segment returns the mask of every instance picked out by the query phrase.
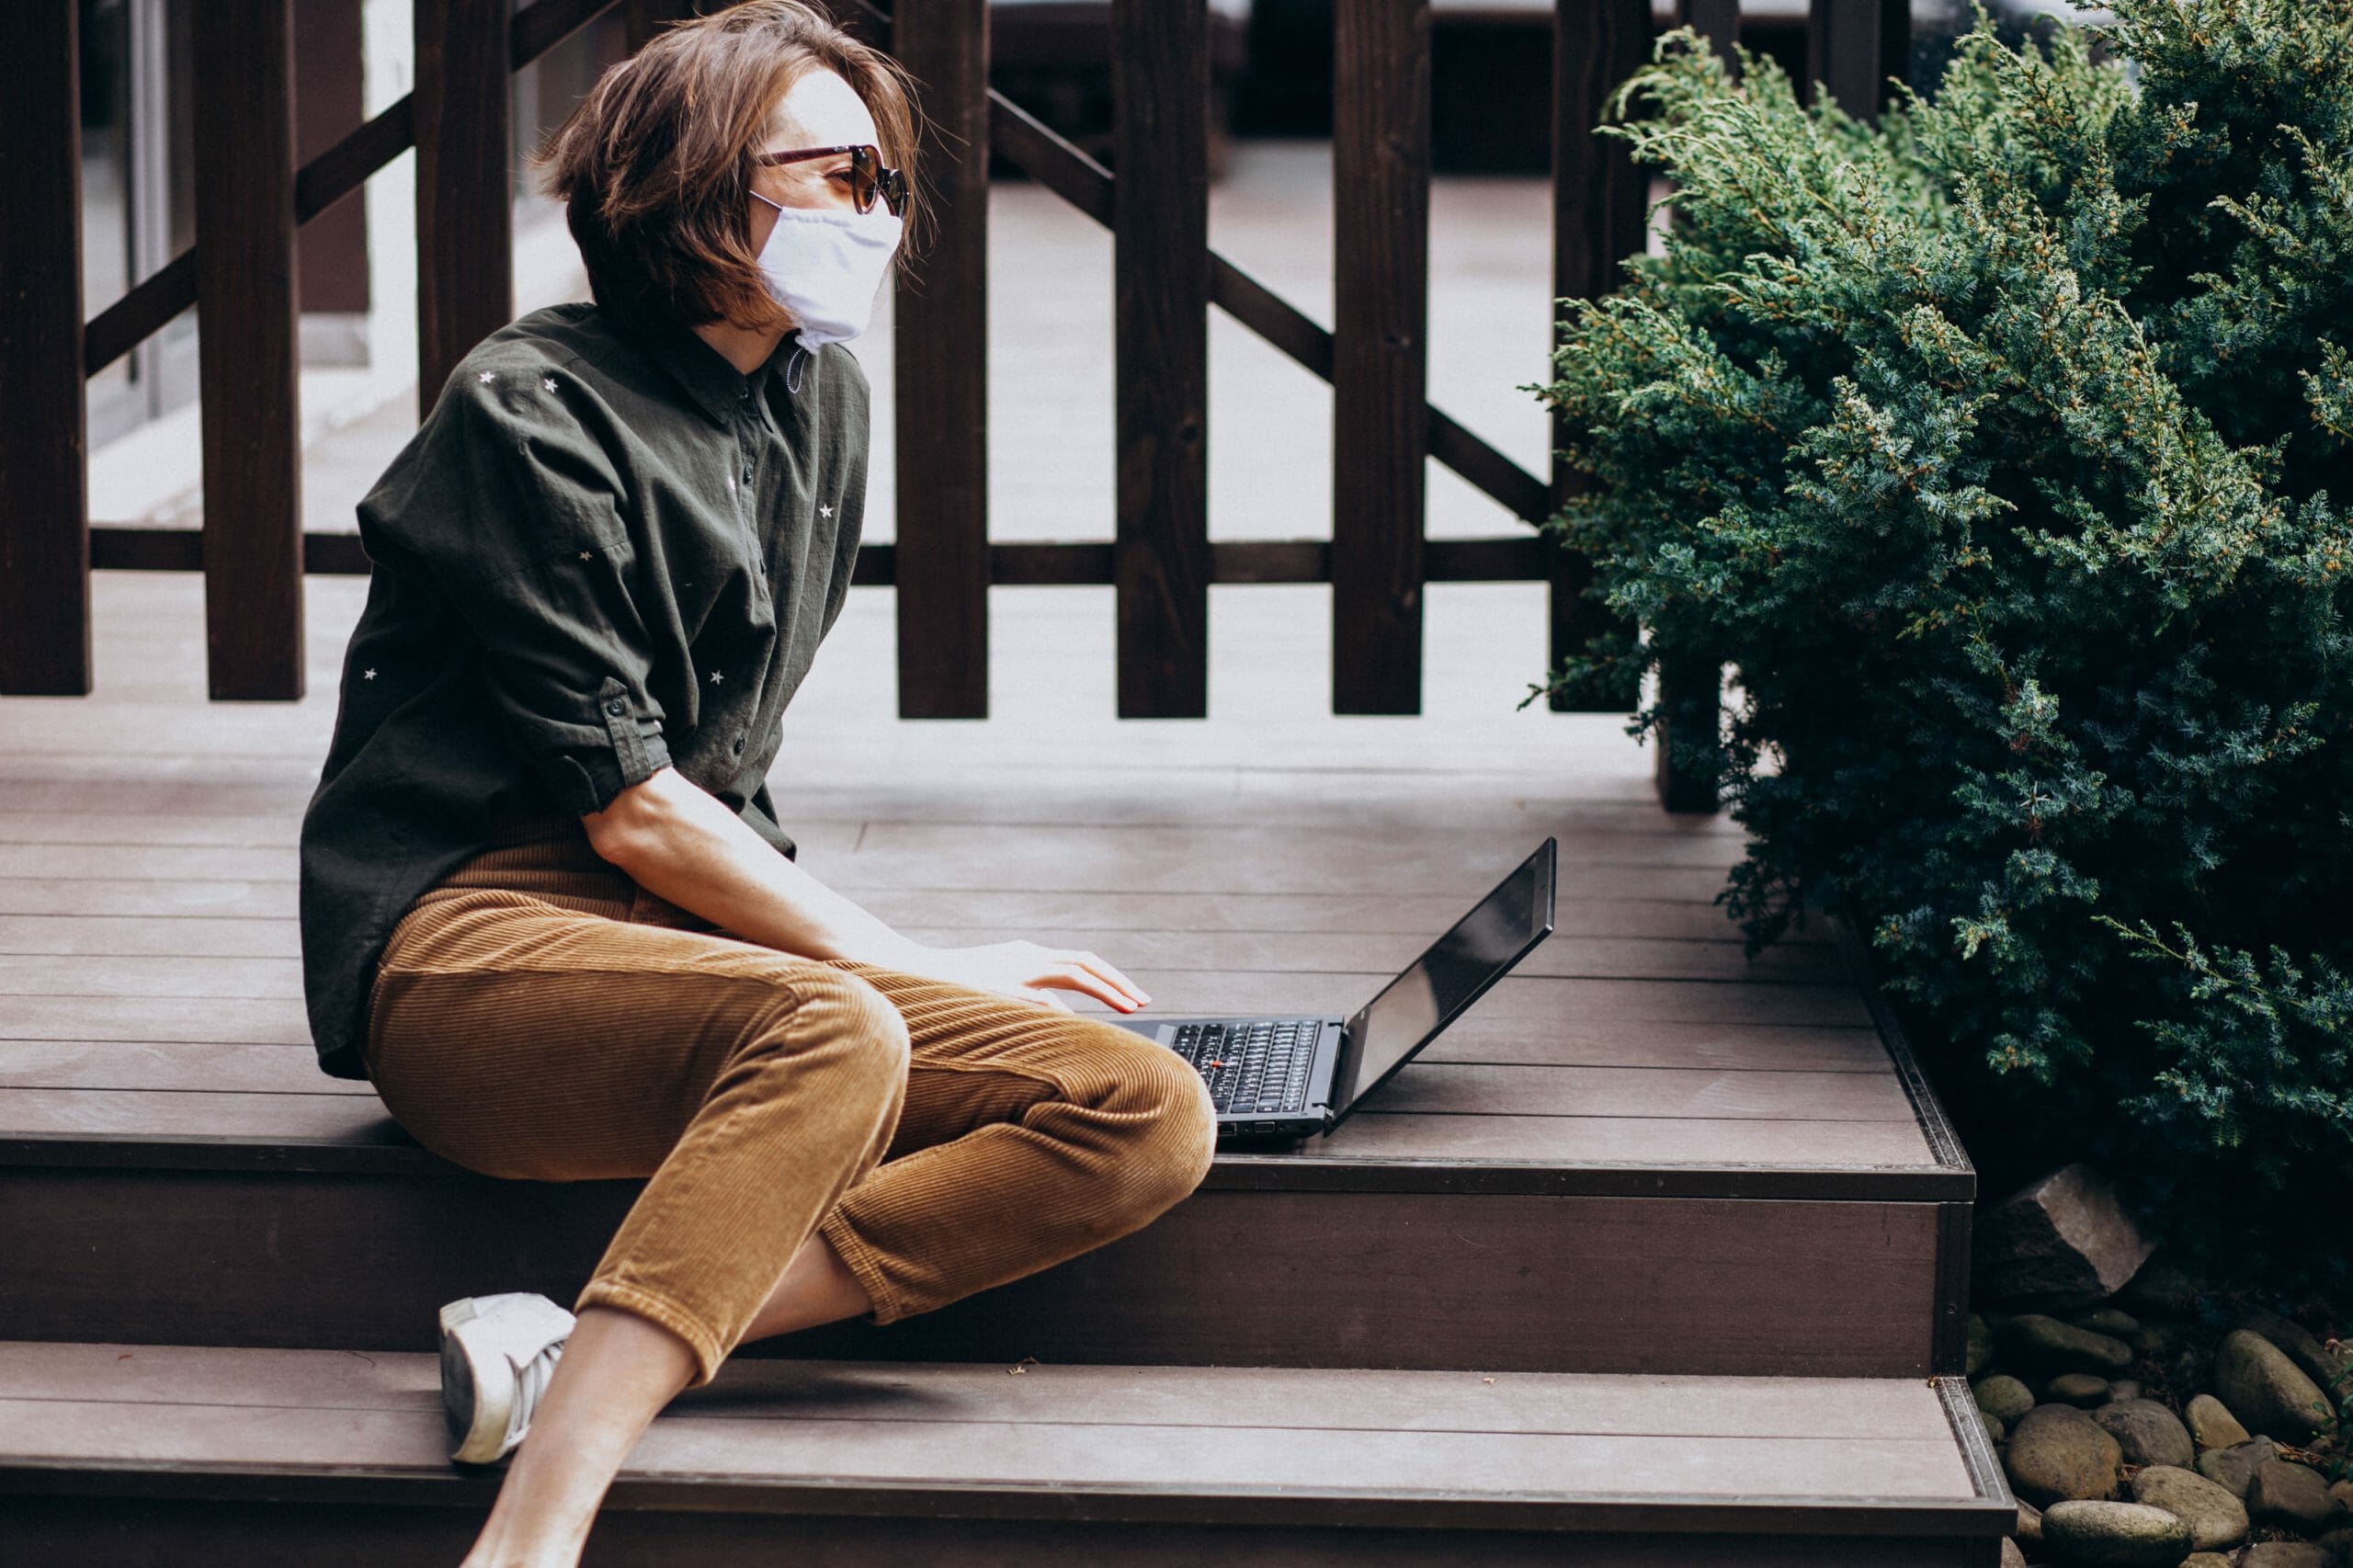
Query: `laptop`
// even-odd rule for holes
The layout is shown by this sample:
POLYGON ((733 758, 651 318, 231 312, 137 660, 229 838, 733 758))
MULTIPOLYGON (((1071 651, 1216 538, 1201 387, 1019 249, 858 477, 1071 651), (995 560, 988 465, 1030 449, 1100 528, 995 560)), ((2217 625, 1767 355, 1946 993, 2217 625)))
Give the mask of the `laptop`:
POLYGON ((1553 931, 1558 843, 1550 837, 1443 936, 1350 1018, 1299 1017, 1159 1017, 1137 1014, 1110 1020, 1174 1049, 1201 1073, 1212 1094, 1220 1140, 1294 1140, 1332 1131, 1553 931))

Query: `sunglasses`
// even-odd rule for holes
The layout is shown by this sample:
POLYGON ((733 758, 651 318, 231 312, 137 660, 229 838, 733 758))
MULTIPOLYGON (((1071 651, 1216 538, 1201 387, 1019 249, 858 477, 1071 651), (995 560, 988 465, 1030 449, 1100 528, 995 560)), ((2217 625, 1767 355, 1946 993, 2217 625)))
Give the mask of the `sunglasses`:
POLYGON ((755 154, 753 161, 756 165, 776 165, 847 153, 850 159, 850 188, 858 213, 870 212, 879 196, 893 217, 900 214, 908 191, 903 171, 882 165, 879 149, 871 143, 782 151, 755 154))

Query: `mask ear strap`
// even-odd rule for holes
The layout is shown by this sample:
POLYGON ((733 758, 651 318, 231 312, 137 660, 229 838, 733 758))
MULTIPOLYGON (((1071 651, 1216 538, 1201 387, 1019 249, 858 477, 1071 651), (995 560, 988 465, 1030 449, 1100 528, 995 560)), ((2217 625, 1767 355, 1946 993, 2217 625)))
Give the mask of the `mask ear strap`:
POLYGON ((787 383, 789 392, 795 395, 800 392, 801 384, 801 369, 810 357, 807 349, 796 341, 795 350, 787 367, 787 383))

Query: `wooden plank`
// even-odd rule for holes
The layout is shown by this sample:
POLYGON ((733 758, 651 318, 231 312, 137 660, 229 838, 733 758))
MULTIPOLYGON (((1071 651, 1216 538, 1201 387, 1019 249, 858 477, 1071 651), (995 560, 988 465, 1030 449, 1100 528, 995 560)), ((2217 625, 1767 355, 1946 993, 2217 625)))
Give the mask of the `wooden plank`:
POLYGON ((1888 79, 1906 76, 1910 46, 1910 9, 1904 0, 1809 0, 1807 33, 1807 73, 1809 83, 1826 88, 1833 101, 1855 119, 1874 123, 1889 98, 1888 79))
POLYGON ((917 159, 929 193, 931 238, 918 283, 900 276, 895 298, 896 557, 898 710, 902 718, 981 718, 988 712, 987 372, 988 41, 985 0, 897 0, 892 19, 894 54, 918 80, 925 124, 917 159))
POLYGON ((226 0, 204 8, 193 26, 196 269, 199 333, 208 689, 213 699, 299 699, 304 693, 297 260, 295 244, 291 0, 226 0))
MULTIPOLYGON (((686 1392, 668 1408, 671 1415, 758 1423, 870 1419, 892 1423, 1329 1431, 1438 1432, 1933 1442, 1945 1424, 1938 1392, 1915 1381, 1866 1378, 1725 1379, 1681 1374, 1563 1374, 1041 1364, 1011 1380, 999 1364, 745 1360, 730 1364, 722 1383, 686 1392)), ((0 1342, 0 1401, 406 1411, 438 1408, 438 1360, 407 1352, 368 1358, 313 1349, 0 1342)))
MULTIPOLYGON (((1867 1199, 1869 1173, 1846 1174, 1847 1200, 1439 1189, 1441 1171, 1299 1162, 1298 1187, 1238 1185, 1266 1173, 1265 1156, 1199 1191, 1148 1229, 1041 1274, 881 1331, 852 1324, 779 1342, 767 1351, 830 1358, 1386 1368, 1502 1371, 1668 1372, 1713 1376, 1914 1376, 1928 1371, 1937 1236, 1935 1203, 1867 1199), (1322 1191, 1303 1184, 1320 1177, 1362 1187, 1322 1191)), ((0 1335, 203 1345, 253 1344, 264 1321, 272 1344, 335 1349, 429 1349, 439 1302, 483 1289, 534 1290, 571 1301, 638 1190, 636 1182, 535 1184, 426 1173, 304 1175, 292 1161, 251 1170, 0 1167, 0 1220, 28 1255, 51 1260, 38 1275, 0 1275, 0 1335)))
POLYGON ((8 434, 5 456, 0 456, 0 694, 85 696, 91 688, 93 669, 87 511, 81 201, 79 7, 56 2, 0 6, 0 58, 8 61, 10 84, 0 98, 0 184, 7 192, 8 220, 0 225, 0 428, 8 434))
MULTIPOLYGON (((1647 182, 1620 141, 1595 135, 1611 95, 1648 57, 1653 28, 1648 0, 1564 1, 1554 8, 1552 165, 1553 198, 1553 298, 1596 299, 1615 289, 1620 262, 1643 251, 1647 182)), ((1592 562, 1572 551, 1555 553, 1550 604, 1550 658, 1554 669, 1603 636, 1631 634, 1631 624, 1586 597, 1593 579, 1592 562)), ((1576 435, 1560 410, 1552 418, 1551 510, 1557 512, 1582 493, 1585 478, 1560 454, 1573 445, 1576 435)), ((1554 711, 1574 710, 1580 704, 1561 694, 1547 700, 1554 711)))
POLYGON ((1202 718, 1208 704, 1208 586, 1211 579, 1207 504, 1209 17, 1205 0, 1112 0, 1110 51, 1117 167, 1113 222, 1118 625, 1118 711, 1122 718, 1202 718))
MULTIPOLYGON (((781 1558, 858 1568, 920 1562, 930 1568, 1192 1568, 1211 1561, 1238 1568, 1461 1568, 1474 1542, 1479 1568, 1557 1568, 1563 1549, 1557 1529, 1463 1531, 1443 1528, 1208 1524, 1114 1519, 1092 1501, 1051 1520, 874 1517, 870 1510, 823 1515, 796 1501, 792 1517, 715 1508, 688 1483, 661 1500, 642 1500, 640 1482, 624 1481, 598 1514, 597 1555, 650 1568, 767 1568, 781 1558)), ((303 1568, 330 1559, 341 1568, 411 1568, 418 1562, 458 1562, 479 1529, 489 1493, 466 1481, 320 1481, 310 1486, 274 1477, 204 1476, 201 1490, 252 1493, 250 1499, 122 1496, 152 1477, 104 1471, 84 1476, 44 1472, 24 1483, 69 1494, 17 1496, 0 1516, 0 1551, 37 1562, 235 1562, 243 1568, 303 1568), (423 1492, 378 1504, 354 1500, 362 1491, 423 1492), (418 1506, 447 1491, 464 1494, 455 1506, 418 1506), (102 1508, 83 1494, 107 1495, 102 1508)), ((1584 1568, 1688 1568, 1698 1552, 1720 1568, 1994 1568, 1996 1540, 1916 1533, 1876 1536, 1802 1534, 1795 1505, 1778 1526, 1759 1508, 1744 1515, 1752 1534, 1680 1518, 1680 1508, 1646 1520, 1623 1508, 1614 1534, 1597 1528, 1578 1534, 1574 1560, 1584 1568)))
POLYGON ((1430 82, 1428 0, 1335 0, 1334 157, 1335 243, 1333 605, 1334 712, 1408 715, 1420 711, 1424 566, 1430 82))
MULTIPOLYGON (((366 118, 362 74, 363 38, 360 0, 314 0, 293 10, 294 56, 301 74, 301 90, 295 102, 297 169, 335 145, 350 125, 366 118)), ((342 202, 316 214, 301 244, 299 297, 305 311, 364 313, 371 305, 367 214, 364 202, 342 202)), ((297 176, 297 223, 306 222, 299 209, 300 179, 297 176)))
POLYGON ((1740 16, 1738 0, 1676 0, 1676 24, 1689 27, 1709 43, 1712 51, 1730 72, 1736 74, 1740 16))
POLYGON ((419 388, 421 401, 429 408, 462 356, 514 315, 512 290, 510 0, 438 0, 415 8, 415 85, 412 93, 416 159, 419 388))

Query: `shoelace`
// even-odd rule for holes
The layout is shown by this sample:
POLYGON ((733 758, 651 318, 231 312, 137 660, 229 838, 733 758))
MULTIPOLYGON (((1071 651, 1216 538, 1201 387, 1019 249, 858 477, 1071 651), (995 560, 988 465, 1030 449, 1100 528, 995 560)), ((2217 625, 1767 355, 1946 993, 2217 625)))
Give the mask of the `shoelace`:
POLYGON ((543 1393, 566 1341, 559 1340, 543 1348, 526 1365, 518 1369, 517 1396, 512 1408, 506 1439, 510 1444, 527 1428, 540 1399, 543 1393))

